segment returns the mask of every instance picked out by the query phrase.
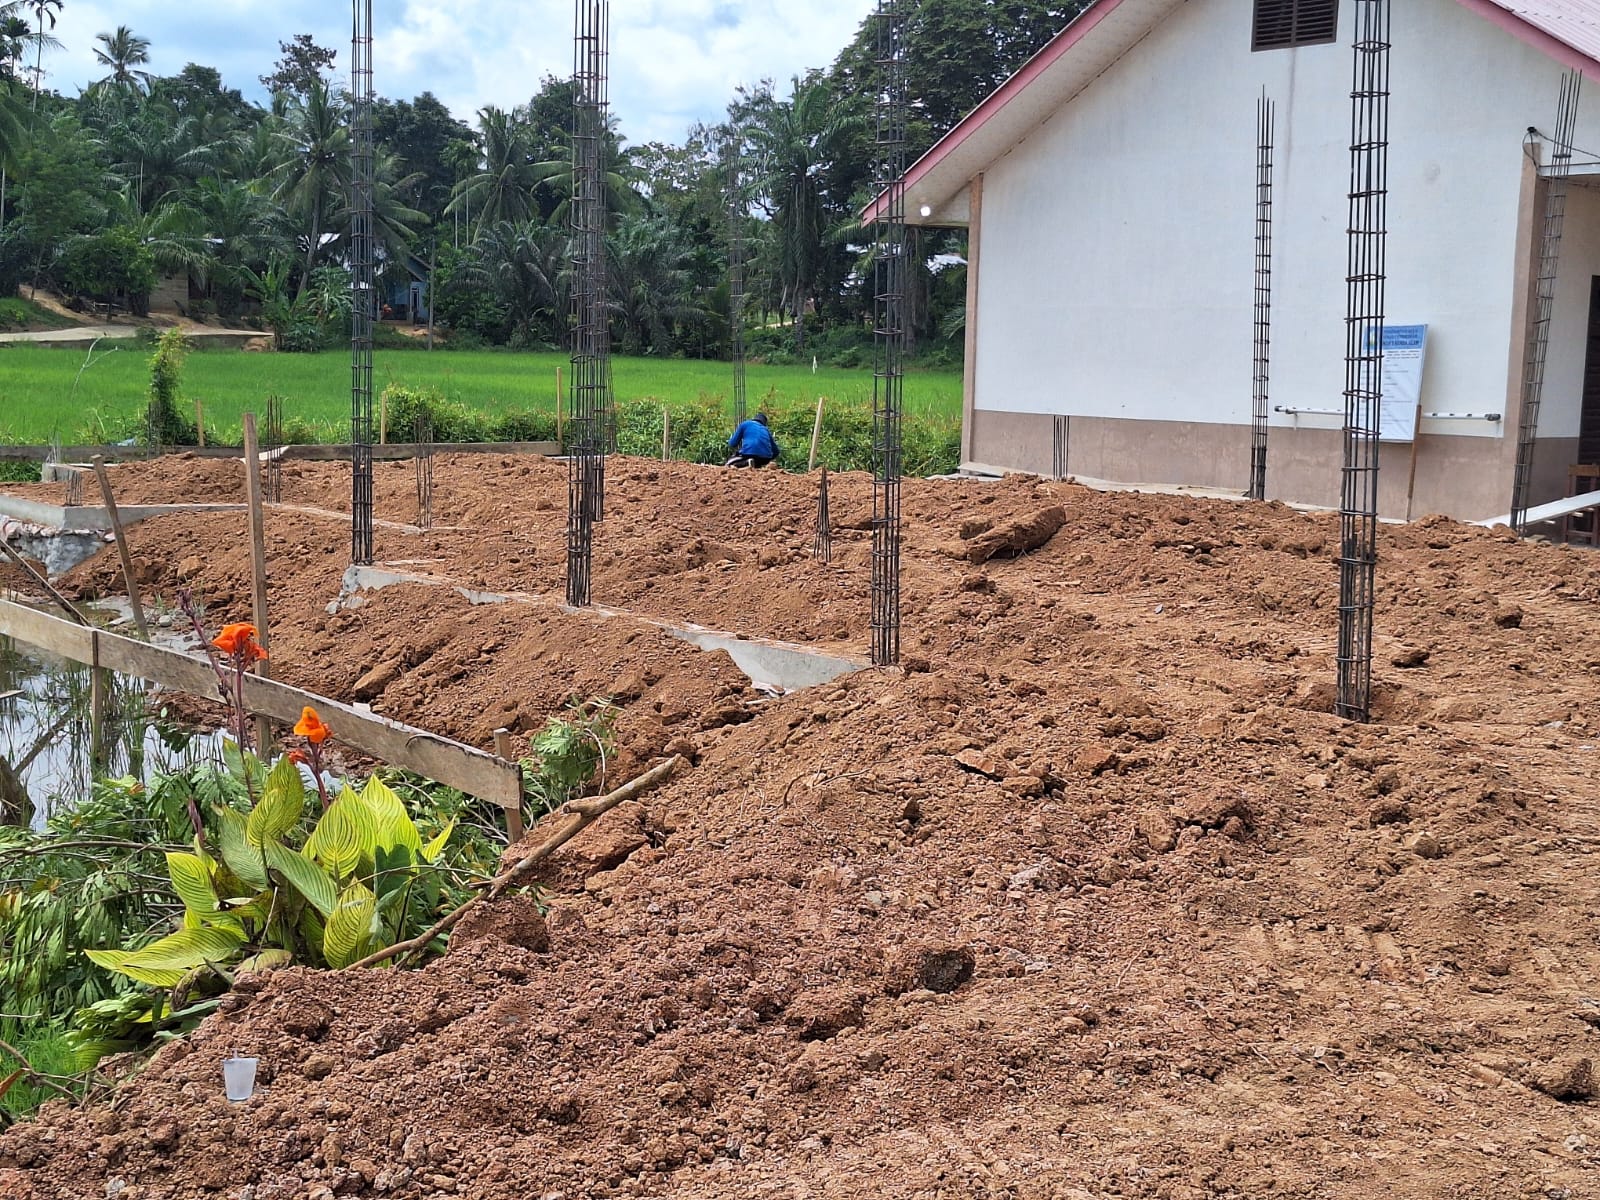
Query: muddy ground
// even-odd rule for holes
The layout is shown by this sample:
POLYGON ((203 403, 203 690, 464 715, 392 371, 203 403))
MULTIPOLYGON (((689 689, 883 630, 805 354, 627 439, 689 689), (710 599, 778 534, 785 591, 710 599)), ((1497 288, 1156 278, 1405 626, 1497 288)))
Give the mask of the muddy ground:
MULTIPOLYGON (((340 468, 287 464, 283 507, 268 517, 275 666, 291 682, 350 698, 363 676, 375 709, 479 743, 508 720, 526 734, 567 697, 605 692, 619 699, 627 774, 670 751, 693 762, 670 784, 585 833, 549 875, 547 932, 515 900, 457 940, 448 958, 410 975, 278 973, 158 1059, 107 1108, 59 1111, 0 1137, 0 1197, 525 1197, 529 1196, 1167 1198, 1585 1197, 1600 1194, 1600 940, 1600 805, 1595 786, 1600 557, 1433 519, 1381 530, 1376 722, 1359 727, 1331 715, 1336 611, 1335 519, 1272 506, 1092 491, 1038 480, 906 484, 905 665, 775 699, 753 693, 725 655, 706 655, 640 623, 561 615, 565 471, 558 463, 483 457, 439 460, 434 531, 380 527, 379 559, 546 602, 475 608, 450 591, 405 584, 331 617, 348 548, 343 503, 340 468), (975 566, 969 548, 1013 522, 1048 526, 1058 505, 1066 522, 1042 548, 975 566), (247 1107, 222 1100, 217 1059, 233 1050, 262 1057, 267 1088, 247 1107)), ((834 563, 811 558, 815 480, 627 460, 613 465, 596 561, 594 598, 622 610, 834 648, 866 647, 869 481, 834 479, 834 563)), ((153 590, 193 585, 217 616, 242 617, 249 591, 242 516, 160 517, 134 530, 141 575, 153 590)), ((119 496, 231 500, 238 464, 170 460, 117 471, 119 496)), ((412 472, 378 467, 379 517, 413 522, 412 472)), ((114 559, 102 555, 66 580, 85 596, 117 589, 114 559)))

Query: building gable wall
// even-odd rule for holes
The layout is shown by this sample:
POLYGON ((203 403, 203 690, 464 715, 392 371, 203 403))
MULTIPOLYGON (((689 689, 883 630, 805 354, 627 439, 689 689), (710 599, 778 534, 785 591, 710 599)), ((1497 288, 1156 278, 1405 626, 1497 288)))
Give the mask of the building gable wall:
MULTIPOLYGON (((975 408, 982 413, 1057 414, 1138 421, 1246 425, 1250 418, 1254 222, 1255 100, 1264 85, 1277 104, 1272 400, 1277 406, 1336 409, 1342 404, 1350 78, 1354 4, 1342 2, 1338 44, 1251 53, 1251 0, 1191 0, 985 174, 974 370, 975 408)), ((1527 204, 1525 130, 1552 125, 1561 67, 1452 0, 1408 0, 1394 6, 1388 315, 1392 322, 1430 325, 1423 411, 1503 414, 1503 421, 1428 421, 1429 435, 1503 440, 1514 424, 1515 337, 1528 248, 1518 220, 1527 204)), ((1550 436, 1575 434, 1574 378, 1581 379, 1581 341, 1557 336, 1546 392, 1550 436)), ((1243 466, 1197 462, 1195 482, 1227 487, 1243 478, 1243 466)), ((1577 145, 1600 146, 1600 99, 1581 111, 1577 145)), ((1337 416, 1275 415, 1279 428, 1337 429, 1337 416)), ((1591 263, 1577 250, 1562 272, 1587 295, 1591 263)), ((1588 315, 1562 311, 1568 325, 1588 315)))

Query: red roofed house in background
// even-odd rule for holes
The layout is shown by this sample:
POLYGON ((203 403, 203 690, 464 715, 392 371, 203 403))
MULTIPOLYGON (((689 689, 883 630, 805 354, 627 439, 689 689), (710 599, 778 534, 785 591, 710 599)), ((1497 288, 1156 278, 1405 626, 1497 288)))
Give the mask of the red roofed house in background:
MULTIPOLYGON (((968 314, 963 459, 968 468, 1051 471, 1054 436, 1065 436, 1069 473, 1102 480, 1245 488, 1249 474, 1255 229, 1256 100, 1263 90, 1276 102, 1271 380, 1271 421, 1268 497, 1337 506, 1344 380, 1346 243, 1353 0, 1098 0, 913 166, 906 177, 909 222, 969 228, 968 314)), ((1600 461, 1600 36, 1600 0, 1393 0, 1387 318, 1390 325, 1427 326, 1414 510, 1478 519, 1508 511, 1545 196, 1540 161, 1548 163, 1562 71, 1577 68, 1591 87, 1580 106, 1544 385, 1531 504, 1566 494, 1569 466, 1600 461)), ((1405 514, 1410 438, 1382 444, 1379 499, 1385 516, 1405 514)))

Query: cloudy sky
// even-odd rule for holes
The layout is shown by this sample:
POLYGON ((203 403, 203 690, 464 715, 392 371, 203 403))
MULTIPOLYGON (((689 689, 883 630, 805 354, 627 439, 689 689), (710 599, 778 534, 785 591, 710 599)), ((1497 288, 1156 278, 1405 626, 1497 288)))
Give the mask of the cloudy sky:
MULTIPOLYGON (((693 122, 718 118, 737 85, 770 77, 782 82, 807 68, 827 66, 876 4, 871 0, 616 0, 612 5, 612 102, 629 142, 680 141, 693 122)), ((572 0, 463 0, 445 4, 406 0, 375 0, 375 85, 381 96, 409 98, 430 89, 465 120, 487 103, 507 107, 530 98, 544 74, 567 75, 571 69, 572 0)), ((92 52, 95 36, 124 23, 151 42, 152 70, 171 75, 192 61, 219 68, 227 84, 261 100, 257 77, 270 71, 280 41, 302 31, 339 51, 338 71, 348 67, 350 8, 335 0, 64 0, 56 32, 65 48, 45 55, 46 84, 70 96, 98 76, 92 52)))

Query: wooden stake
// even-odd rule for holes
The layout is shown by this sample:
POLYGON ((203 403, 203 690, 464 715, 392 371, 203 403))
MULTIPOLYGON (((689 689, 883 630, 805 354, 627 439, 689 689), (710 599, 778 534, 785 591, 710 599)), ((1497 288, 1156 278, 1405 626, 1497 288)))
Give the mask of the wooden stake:
POLYGON ((144 640, 149 640, 149 630, 145 617, 137 583, 134 573, 129 548, 103 458, 97 455, 93 460, 93 466, 112 527, 135 624, 144 640))
POLYGON ((1414 500, 1420 436, 1421 407, 1420 399, 1414 420, 1410 451, 1409 475, 1405 519, 1409 522, 1412 518, 1412 508, 1414 500))
POLYGON ((484 891, 466 901, 422 934, 379 951, 350 965, 346 970, 359 969, 424 950, 435 939, 453 927, 470 909, 483 900, 496 898, 509 888, 517 885, 542 861, 606 812, 622 803, 637 798, 668 779, 682 759, 674 756, 608 795, 589 800, 569 802, 559 812, 570 819, 513 867, 493 880, 484 891))
MULTIPOLYGON (((525 832, 522 812, 520 805, 506 808, 506 815, 508 838, 508 845, 514 845, 521 840, 525 832)), ((507 762, 514 762, 512 751, 511 735, 509 729, 501 728, 494 732, 495 752, 498 757, 507 762)))
POLYGON ((563 372, 560 365, 556 369, 556 440, 559 447, 565 450, 563 413, 564 405, 563 372))
POLYGON ((203 412, 203 400, 196 398, 195 403, 195 417, 198 446, 202 448, 206 446, 203 412))
POLYGON ((819 443, 822 426, 825 398, 819 395, 814 423, 813 435, 811 440, 808 464, 808 472, 815 468, 818 452, 819 443))
POLYGON ((380 394, 379 401, 380 423, 380 445, 387 443, 387 401, 386 392, 380 394))
MULTIPOLYGON (((247 411, 243 416, 247 500, 251 543, 252 591, 252 613, 257 632, 257 641, 265 651, 270 649, 267 596, 267 573, 259 447, 255 414, 247 411)), ((265 716, 257 715, 256 720, 258 753, 266 756, 271 742, 271 724, 265 716)), ((264 678, 270 678, 269 659, 262 659, 255 664, 255 673, 264 678)))
POLYGON ((99 632, 90 633, 91 655, 90 692, 90 740, 91 762, 97 768, 102 768, 107 759, 105 739, 105 719, 113 680, 110 672, 99 665, 99 632))
POLYGON ((670 461, 671 457, 670 411, 664 406, 663 413, 662 456, 662 461, 670 461))

